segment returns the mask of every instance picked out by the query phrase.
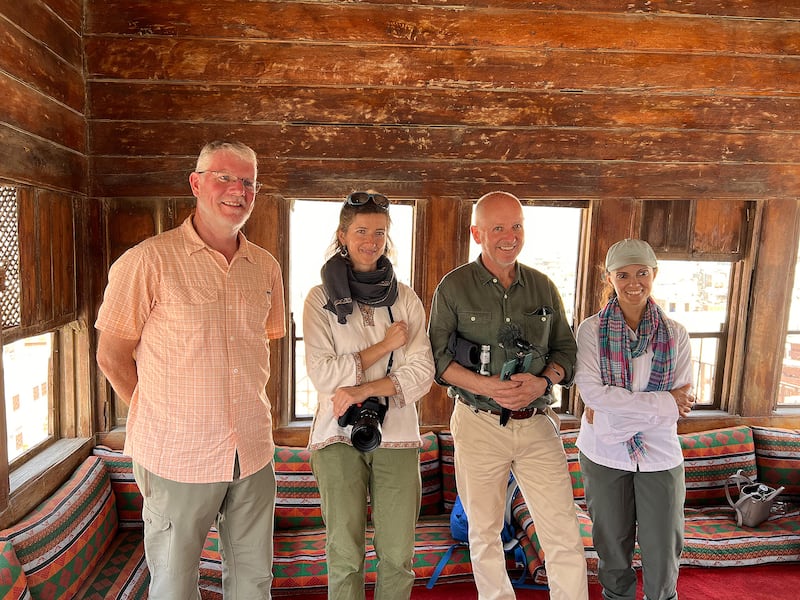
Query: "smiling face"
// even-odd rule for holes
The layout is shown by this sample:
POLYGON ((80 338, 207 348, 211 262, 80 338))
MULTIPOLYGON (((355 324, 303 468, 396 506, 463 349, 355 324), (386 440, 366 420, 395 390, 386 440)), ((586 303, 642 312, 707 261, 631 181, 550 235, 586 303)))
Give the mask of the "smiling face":
POLYGON ((337 234, 340 244, 347 248, 349 258, 355 271, 365 272, 377 270, 377 260, 385 253, 389 221, 387 212, 379 213, 357 213, 345 231, 339 230, 337 234))
POLYGON ((523 212, 519 200, 503 192, 482 198, 476 210, 475 224, 470 228, 474 241, 481 246, 481 256, 484 266, 491 272, 497 274, 514 266, 524 244, 523 212))
POLYGON ((194 220, 196 228, 209 230, 220 236, 236 235, 252 213, 255 197, 255 192, 245 190, 242 179, 255 181, 257 172, 255 163, 233 152, 227 151, 218 151, 211 155, 207 163, 202 168, 203 173, 193 172, 190 176, 190 183, 193 193, 197 199, 194 220), (234 182, 224 180, 231 179, 225 175, 237 178, 234 182))
POLYGON ((607 273, 606 277, 609 284, 613 286, 618 298, 619 304, 625 316, 637 319, 641 316, 652 290, 654 280, 658 269, 640 264, 632 264, 607 273))

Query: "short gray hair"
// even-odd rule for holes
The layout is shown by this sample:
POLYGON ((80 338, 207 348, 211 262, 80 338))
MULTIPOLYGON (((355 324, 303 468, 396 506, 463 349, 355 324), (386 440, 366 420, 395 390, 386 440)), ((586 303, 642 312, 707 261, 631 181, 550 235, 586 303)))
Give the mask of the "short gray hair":
POLYGON ((218 152, 229 152, 238 156, 244 160, 252 162, 257 171, 257 156, 254 150, 242 142, 232 141, 215 140, 206 144, 202 149, 198 157, 196 165, 196 171, 204 171, 210 162, 212 156, 218 152))

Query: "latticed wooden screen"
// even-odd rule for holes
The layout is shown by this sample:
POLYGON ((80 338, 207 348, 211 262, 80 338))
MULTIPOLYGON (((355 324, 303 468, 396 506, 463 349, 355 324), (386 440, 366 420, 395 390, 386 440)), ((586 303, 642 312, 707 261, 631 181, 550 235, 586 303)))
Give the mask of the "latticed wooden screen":
POLYGON ((12 187, 0 186, 0 289, 0 314, 3 329, 20 325, 19 249, 17 196, 16 189, 12 187))

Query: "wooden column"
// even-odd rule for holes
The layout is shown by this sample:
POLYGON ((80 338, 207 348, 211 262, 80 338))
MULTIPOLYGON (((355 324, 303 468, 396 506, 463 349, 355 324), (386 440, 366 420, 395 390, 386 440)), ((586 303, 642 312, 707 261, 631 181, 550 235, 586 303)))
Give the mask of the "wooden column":
POLYGON ((755 260, 745 346, 747 350, 743 360, 741 399, 741 416, 751 416, 768 414, 767 406, 774 408, 785 345, 785 333, 791 302, 774 301, 778 299, 791 299, 797 253, 797 241, 800 228, 800 200, 790 199, 772 199, 765 202, 759 248, 755 260))

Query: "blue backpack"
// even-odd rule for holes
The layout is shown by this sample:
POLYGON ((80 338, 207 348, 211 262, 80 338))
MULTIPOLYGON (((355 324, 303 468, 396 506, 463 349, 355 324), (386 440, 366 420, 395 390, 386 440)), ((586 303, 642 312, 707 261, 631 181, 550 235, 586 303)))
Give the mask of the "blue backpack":
MULTIPOLYGON (((512 474, 509 474, 509 479, 507 487, 503 528, 501 532, 501 539, 506 553, 513 553, 516 564, 522 567, 522 573, 519 578, 512 580, 513 587, 533 589, 548 589, 547 586, 529 585, 524 583, 527 575, 527 558, 517 536, 517 530, 514 524, 511 512, 512 502, 520 490, 512 474)), ((455 549, 459 547, 468 547, 468 521, 459 495, 453 507, 450 517, 451 536, 458 542, 449 547, 438 563, 426 587, 430 590, 434 585, 455 549)))

